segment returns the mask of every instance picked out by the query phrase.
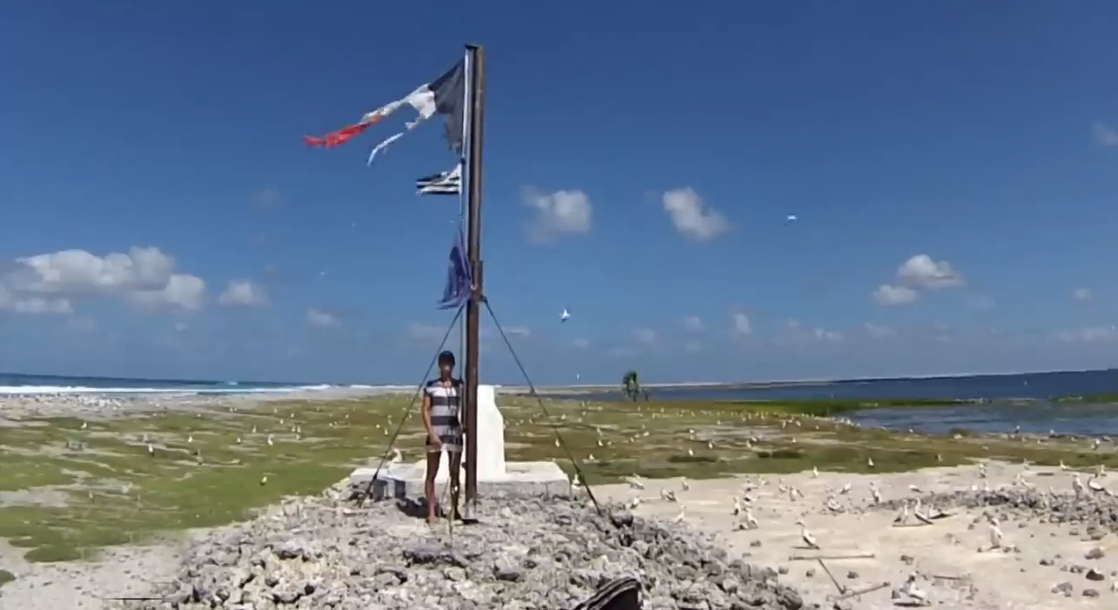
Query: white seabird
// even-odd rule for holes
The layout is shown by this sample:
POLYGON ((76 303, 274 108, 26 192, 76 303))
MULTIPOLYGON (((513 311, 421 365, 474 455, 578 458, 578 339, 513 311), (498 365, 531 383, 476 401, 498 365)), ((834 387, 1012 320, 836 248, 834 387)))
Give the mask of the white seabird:
POLYGON ((798 519, 795 523, 801 527, 801 532, 800 532, 802 541, 811 549, 820 550, 820 547, 812 534, 807 530, 806 525, 802 519, 798 519))

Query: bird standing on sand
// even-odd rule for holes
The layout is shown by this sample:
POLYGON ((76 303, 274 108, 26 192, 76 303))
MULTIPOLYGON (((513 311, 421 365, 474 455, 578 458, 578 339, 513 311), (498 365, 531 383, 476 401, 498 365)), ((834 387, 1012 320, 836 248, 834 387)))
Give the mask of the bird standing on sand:
POLYGON ((903 504, 902 508, 902 512, 895 517, 892 525, 903 525, 907 522, 909 515, 909 500, 906 499, 903 504))
POLYGON ((920 605, 929 605, 928 594, 916 586, 917 573, 910 573, 905 583, 899 588, 899 592, 905 595, 920 605))
POLYGON ((746 506, 745 511, 744 519, 748 528, 750 529, 756 529, 759 527, 759 523, 752 514, 750 509, 746 506))
POLYGON ((800 533, 802 541, 810 548, 816 550, 820 550, 820 547, 812 534, 807 530, 806 525, 801 518, 794 523, 800 526, 801 530, 800 533))
POLYGON ((991 546, 991 550, 1003 548, 1004 535, 1000 528, 997 518, 990 516, 988 519, 990 527, 989 528, 989 539, 991 546))
POLYGON ((630 488, 643 490, 645 487, 643 482, 637 473, 632 475, 624 480, 629 484, 630 488))

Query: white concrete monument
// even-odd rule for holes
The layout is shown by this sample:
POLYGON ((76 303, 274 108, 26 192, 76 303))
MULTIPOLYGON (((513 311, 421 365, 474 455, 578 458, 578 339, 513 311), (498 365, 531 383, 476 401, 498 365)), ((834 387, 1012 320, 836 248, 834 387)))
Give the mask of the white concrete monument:
MULTIPOLYGON (((478 385, 477 433, 478 437, 477 466, 478 493, 481 497, 488 492, 565 494, 569 492, 569 478, 555 462, 506 462, 503 417, 496 402, 496 385, 478 385)), ((378 484, 374 486, 374 495, 380 497, 422 497, 426 466, 426 456, 415 463, 386 465, 380 472, 378 484)), ((356 469, 350 477, 351 486, 365 488, 376 472, 376 467, 356 469)), ((445 451, 436 478, 436 486, 441 490, 449 481, 449 460, 445 451)), ((466 477, 464 458, 458 481, 464 490, 466 477)))

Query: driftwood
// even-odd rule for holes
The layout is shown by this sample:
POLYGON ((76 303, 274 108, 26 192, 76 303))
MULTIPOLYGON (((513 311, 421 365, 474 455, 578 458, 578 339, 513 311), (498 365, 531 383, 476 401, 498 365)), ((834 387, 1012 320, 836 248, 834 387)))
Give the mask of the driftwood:
POLYGON ((828 596, 828 599, 835 601, 856 597, 861 595, 879 590, 890 586, 890 582, 884 582, 877 585, 873 585, 865 588, 846 592, 838 596, 828 596))
POLYGON ((829 555, 793 555, 788 558, 792 561, 817 560, 832 560, 855 559, 871 559, 877 556, 873 553, 859 553, 855 554, 829 555))
POLYGON ((816 558, 819 564, 831 580, 836 587, 840 594, 845 594, 847 591, 845 587, 840 583, 837 580, 830 571, 821 558, 816 558))

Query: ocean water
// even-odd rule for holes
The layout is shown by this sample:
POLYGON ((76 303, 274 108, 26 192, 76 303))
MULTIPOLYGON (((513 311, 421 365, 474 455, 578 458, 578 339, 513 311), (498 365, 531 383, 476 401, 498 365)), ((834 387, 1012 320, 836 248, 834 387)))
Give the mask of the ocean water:
POLYGON ((156 393, 179 394, 223 394, 302 391, 328 389, 336 386, 321 384, 307 384, 264 382, 186 380, 163 380, 95 377, 75 377, 0 373, 0 395, 67 394, 137 394, 156 393))
MULTIPOLYGON (((1036 373, 1007 375, 860 380, 811 383, 779 384, 762 388, 650 388, 652 399, 734 400, 797 399, 920 399, 943 398, 966 400, 990 399, 995 403, 954 407, 912 407, 867 409, 846 414, 852 420, 865 425, 943 434, 954 428, 985 432, 1010 432, 1019 425, 1022 431, 1039 434, 1054 432, 1061 434, 1118 436, 1118 404, 1084 404, 1051 402, 1054 397, 1118 393, 1118 369, 1095 371, 1036 373)), ((617 398, 617 393, 582 396, 583 400, 617 398)))

